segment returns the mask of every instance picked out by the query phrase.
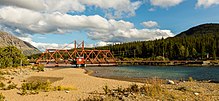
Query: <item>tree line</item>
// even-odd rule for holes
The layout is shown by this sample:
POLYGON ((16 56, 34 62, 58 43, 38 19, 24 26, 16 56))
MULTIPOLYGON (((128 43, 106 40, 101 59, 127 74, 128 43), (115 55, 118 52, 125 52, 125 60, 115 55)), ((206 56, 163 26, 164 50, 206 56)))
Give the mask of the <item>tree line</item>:
POLYGON ((188 36, 178 37, 173 37, 165 39, 159 39, 152 41, 139 41, 112 45, 101 47, 97 47, 97 49, 107 49, 111 50, 113 54, 117 57, 126 58, 149 58, 158 56, 162 56, 171 60, 184 60, 193 59, 191 60, 198 59, 216 59, 219 55, 219 35, 213 34, 203 34, 201 35, 188 36))
POLYGON ((21 65, 27 65, 28 63, 27 59, 23 53, 22 55, 22 52, 20 50, 13 46, 10 46, 6 47, 0 48, 0 68, 13 67, 17 67, 21 65))

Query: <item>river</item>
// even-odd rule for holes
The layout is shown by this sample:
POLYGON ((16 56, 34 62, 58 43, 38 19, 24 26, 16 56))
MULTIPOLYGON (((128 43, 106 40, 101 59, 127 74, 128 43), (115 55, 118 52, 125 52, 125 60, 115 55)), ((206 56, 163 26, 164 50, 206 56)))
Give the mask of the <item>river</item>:
POLYGON ((178 66, 117 66, 115 67, 86 67, 87 70, 91 70, 94 71, 93 76, 108 78, 115 78, 113 77, 120 78, 151 78, 155 77, 163 79, 180 80, 186 80, 190 77, 191 77, 195 80, 206 80, 219 81, 219 67, 204 67, 178 66))

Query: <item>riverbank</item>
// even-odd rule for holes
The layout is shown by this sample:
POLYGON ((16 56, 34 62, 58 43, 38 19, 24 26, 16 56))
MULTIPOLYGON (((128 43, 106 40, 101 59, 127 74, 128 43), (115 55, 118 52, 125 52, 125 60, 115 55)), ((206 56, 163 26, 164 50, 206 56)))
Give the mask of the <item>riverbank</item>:
MULTIPOLYGON (((7 70, 6 74, 2 75, 3 79, 0 80, 6 84, 10 82, 16 84, 17 84, 17 88, 9 90, 0 90, 0 91, 7 101, 77 101, 81 99, 85 99, 89 97, 94 97, 92 96, 100 97, 106 99, 109 97, 115 99, 113 98, 117 96, 111 96, 105 95, 104 89, 107 85, 107 89, 121 89, 130 87, 130 85, 136 84, 140 86, 149 85, 145 83, 137 83, 137 81, 133 82, 125 81, 110 79, 101 78, 95 77, 85 74, 86 70, 79 68, 45 68, 45 71, 43 72, 34 71, 28 68, 22 69, 24 68, 15 69, 7 70), (52 82, 52 86, 61 86, 74 88, 72 90, 54 91, 43 92, 39 92, 39 94, 23 95, 19 95, 21 85, 26 82, 35 81, 44 81, 48 80, 52 82)), ((175 81, 174 80, 175 84, 167 84, 165 79, 160 85, 161 89, 165 90, 170 95, 162 98, 158 97, 159 98, 143 95, 138 95, 138 93, 133 93, 129 97, 125 97, 130 100, 134 100, 142 101, 146 99, 151 100, 166 100, 170 98, 168 97, 175 96, 173 97, 176 101, 178 99, 184 99, 192 100, 196 99, 201 100, 201 99, 206 100, 210 99, 215 101, 219 100, 219 84, 214 83, 198 82, 193 81, 189 82, 183 82, 175 81)), ((163 93, 162 96, 166 96, 163 93)))
POLYGON ((103 92, 102 88, 106 85, 110 88, 115 88, 119 86, 126 87, 133 83, 130 82, 122 81, 107 79, 99 78, 87 75, 84 69, 76 68, 45 68, 45 72, 39 72, 33 71, 27 68, 25 69, 17 69, 7 70, 7 74, 3 74, 4 80, 0 81, 5 83, 3 84, 7 84, 10 81, 17 85, 17 88, 20 88, 22 84, 25 80, 27 83, 30 79, 30 81, 34 81, 39 80, 37 81, 44 80, 48 80, 52 81, 52 86, 62 86, 74 88, 73 90, 67 91, 58 91, 40 92, 39 94, 27 95, 23 95, 17 94, 21 91, 18 89, 6 90, 0 90, 0 92, 4 95, 6 100, 9 101, 76 101, 80 99, 84 99, 90 96, 92 92, 98 91, 99 92, 103 92))
POLYGON ((140 65, 155 66, 219 66, 219 60, 150 60, 138 59, 140 60, 136 59, 138 60, 132 59, 127 59, 123 60, 117 60, 117 64, 120 65, 124 66, 127 65, 140 65))

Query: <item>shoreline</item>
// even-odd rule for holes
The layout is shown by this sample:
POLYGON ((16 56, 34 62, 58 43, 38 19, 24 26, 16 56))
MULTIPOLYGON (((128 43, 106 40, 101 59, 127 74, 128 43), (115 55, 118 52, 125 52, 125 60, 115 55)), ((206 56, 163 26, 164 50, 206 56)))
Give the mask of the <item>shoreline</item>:
MULTIPOLYGON (((7 98, 4 100, 11 101, 65 101, 77 101, 81 100, 86 99, 91 96, 103 96, 100 94, 104 94, 103 88, 107 86, 110 89, 126 88, 129 87, 134 84, 141 86, 149 84, 147 83, 154 80, 147 78, 140 79, 138 78, 129 78, 131 79, 125 78, 119 78, 115 77, 109 78, 104 78, 100 77, 92 76, 93 71, 89 71, 84 69, 85 68, 60 68, 54 67, 56 68, 45 68, 45 72, 39 72, 33 71, 27 68, 28 69, 22 69, 14 70, 10 71, 11 75, 4 75, 7 79, 3 82, 7 83, 9 81, 14 82, 12 83, 18 84, 18 88, 17 88, 10 90, 0 90, 0 92, 7 98), (42 92, 38 93, 40 94, 28 95, 20 95, 17 93, 21 91, 19 89, 22 84, 31 80, 35 80, 39 81, 44 80, 44 81, 49 80, 52 82, 52 86, 58 86, 71 87, 76 88, 73 90, 56 91, 42 92), (16 73, 18 74, 13 74, 16 73)), ((163 83, 161 84, 164 90, 165 89, 168 91, 173 91, 177 93, 176 96, 182 94, 182 91, 176 89, 183 87, 187 90, 194 89, 191 91, 185 91, 188 92, 184 94, 185 98, 188 96, 189 98, 187 99, 193 99, 194 95, 194 93, 198 92, 201 96, 210 96, 208 95, 214 96, 215 92, 218 97, 214 98, 217 99, 219 96, 219 92, 217 89, 219 84, 217 83, 199 82, 195 81, 193 82, 189 82, 185 81, 185 82, 178 81, 173 80, 175 84, 167 84, 167 81, 161 79, 163 83), (206 94, 205 90, 209 91, 206 94), (198 86, 199 84, 199 88, 195 88, 198 86), (186 95, 189 94, 191 95, 186 95)), ((148 98, 153 100, 153 96, 152 98, 148 98)), ((137 95, 136 95, 138 97, 142 97, 137 95)), ((141 101, 145 101, 143 100, 138 100, 141 101)))
MULTIPOLYGON (((59 101, 77 101, 81 99, 85 99, 90 96, 95 92, 103 92, 103 87, 107 85, 110 88, 115 88, 119 86, 126 87, 127 87, 133 83, 131 82, 117 80, 107 79, 95 77, 85 74, 85 70, 80 68, 44 68, 47 69, 43 72, 37 72, 33 71, 30 69, 25 69, 19 70, 21 69, 14 70, 16 69, 8 70, 11 73, 9 74, 2 75, 7 79, 0 81, 7 85, 8 85, 9 80, 12 84, 13 83, 17 84, 17 88, 10 90, 6 90, 0 89, 0 91, 5 97, 7 101, 59 101), (18 94, 20 91, 19 87, 20 88, 22 84, 29 81, 31 82, 32 80, 39 81, 43 80, 45 81, 49 80, 52 84, 52 86, 57 86, 70 87, 75 89, 73 90, 58 91, 40 92, 39 94, 29 95, 22 95, 18 94)), ((141 83, 136 83, 139 84, 141 83)))
MULTIPOLYGON (((81 68, 85 70, 85 74, 89 74, 87 75, 100 78, 107 79, 118 80, 132 82, 144 83, 148 81, 146 80, 150 80, 155 78, 158 79, 159 79, 163 81, 166 81, 171 80, 177 82, 181 82, 188 81, 188 77, 187 79, 181 79, 183 80, 177 79, 179 80, 175 79, 168 79, 153 77, 139 77, 139 78, 125 77, 119 76, 115 77, 117 76, 111 77, 97 76, 94 74, 98 71, 90 70, 86 69, 86 66, 85 68, 81 68)), ((216 83, 219 83, 219 81, 211 80, 193 80, 199 82, 216 83)), ((126 65, 121 65, 124 66, 126 65)), ((128 66, 130 66, 129 64, 128 66)), ((131 66, 133 66, 132 64, 131 66)), ((91 66, 90 68, 92 68, 91 66)), ((196 68, 195 66, 194 68, 196 68)))

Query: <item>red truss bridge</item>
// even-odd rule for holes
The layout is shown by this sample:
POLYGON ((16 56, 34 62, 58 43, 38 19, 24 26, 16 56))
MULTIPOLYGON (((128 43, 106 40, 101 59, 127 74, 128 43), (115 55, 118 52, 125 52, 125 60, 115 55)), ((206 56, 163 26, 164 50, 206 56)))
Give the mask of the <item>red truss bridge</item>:
POLYGON ((39 64, 43 64, 47 66, 73 66, 71 65, 80 66, 109 66, 116 65, 116 61, 113 55, 110 50, 103 50, 89 49, 85 49, 84 46, 84 41, 78 43, 75 41, 71 42, 74 43, 74 48, 70 49, 63 49, 65 48, 71 44, 71 43, 67 45, 61 49, 46 49, 46 51, 42 53, 40 57, 37 59, 36 63, 39 64))

